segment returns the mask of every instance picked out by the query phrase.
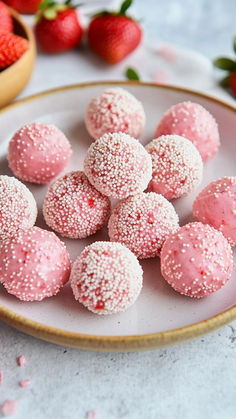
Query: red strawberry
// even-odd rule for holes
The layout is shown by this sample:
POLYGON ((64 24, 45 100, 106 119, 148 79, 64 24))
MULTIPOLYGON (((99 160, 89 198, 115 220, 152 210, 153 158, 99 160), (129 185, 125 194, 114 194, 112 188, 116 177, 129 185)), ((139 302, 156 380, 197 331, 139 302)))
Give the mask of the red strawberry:
POLYGON ((13 8, 19 12, 19 13, 28 14, 36 13, 36 12, 41 1, 42 0, 5 0, 5 4, 6 3, 13 8))
POLYGON ((230 82, 229 80, 230 87, 235 96, 236 96, 236 70, 234 70, 230 76, 230 82))
POLYGON ((126 15, 126 11, 130 6, 133 0, 125 0, 122 5, 119 12, 110 12, 104 11, 94 17, 90 23, 88 30, 88 39, 90 46, 96 54, 110 64, 116 64, 129 54, 140 44, 142 36, 142 30, 138 23, 130 17, 126 15))
POLYGON ((13 22, 10 14, 8 10, 6 5, 1 1, 0 2, 0 30, 4 30, 10 32, 14 31, 13 30, 13 22))
POLYGON ((0 70, 5 68, 9 66, 19 59, 25 52, 29 47, 29 44, 27 40, 23 38, 12 33, 6 31, 0 30, 0 70))
POLYGON ((53 1, 45 0, 41 3, 37 18, 37 22, 35 26, 35 32, 37 41, 39 45, 45 52, 52 53, 60 53, 74 48, 80 42, 83 32, 76 12, 72 5, 69 4, 71 0, 67 0, 65 4, 58 4, 53 1))

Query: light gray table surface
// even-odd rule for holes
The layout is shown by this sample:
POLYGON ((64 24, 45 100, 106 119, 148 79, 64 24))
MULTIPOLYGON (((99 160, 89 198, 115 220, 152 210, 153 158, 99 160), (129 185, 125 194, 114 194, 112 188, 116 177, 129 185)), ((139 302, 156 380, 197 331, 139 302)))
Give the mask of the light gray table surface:
MULTIPOLYGON (((139 353, 103 353, 83 351, 58 346, 38 340, 17 331, 0 322, 0 366, 3 376, 3 382, 0 391, 0 404, 6 399, 19 399, 19 407, 14 419, 79 419, 85 418, 86 412, 93 409, 97 411, 100 419, 231 419, 236 418, 236 322, 201 338, 169 348, 139 353), (16 357, 22 354, 26 355, 27 363, 23 368, 16 367, 16 357), (18 385, 18 380, 28 377, 32 383, 29 388, 21 389, 18 385)), ((184 47, 194 49, 212 58, 223 53, 231 53, 232 38, 235 34, 236 0, 230 0, 146 0, 136 0, 133 9, 142 21, 147 39, 153 40, 158 39, 184 47)), ((39 85, 33 79, 22 96, 48 88, 46 80, 39 85)), ((52 73, 58 71, 51 60, 52 73)))

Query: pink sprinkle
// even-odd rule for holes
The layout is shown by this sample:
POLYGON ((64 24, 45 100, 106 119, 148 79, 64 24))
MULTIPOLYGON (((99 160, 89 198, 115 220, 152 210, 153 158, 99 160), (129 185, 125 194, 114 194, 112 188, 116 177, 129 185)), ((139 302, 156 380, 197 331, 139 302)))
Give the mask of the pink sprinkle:
POLYGON ((25 380, 21 380, 19 383, 19 386, 23 388, 30 386, 31 383, 29 379, 23 379, 25 380))
POLYGON ((94 410, 92 411, 90 411, 86 413, 86 419, 99 419, 99 417, 98 413, 94 410))
POLYGON ((153 80, 155 83, 162 84, 167 84, 169 81, 169 77, 166 71, 164 70, 159 70, 155 72, 153 76, 153 80))
POLYGON ((165 60, 169 62, 174 62, 177 58, 177 54, 178 56, 177 50, 173 45, 169 44, 165 44, 158 50, 158 54, 165 60))
POLYGON ((3 416, 9 416, 13 415, 16 411, 18 407, 19 402, 16 400, 5 400, 1 406, 1 408, 3 416))
POLYGON ((26 363, 26 359, 24 355, 20 355, 22 356, 17 357, 17 362, 18 366, 23 367, 26 363))
POLYGON ((0 369, 0 384, 1 386, 2 378, 2 374, 0 369))

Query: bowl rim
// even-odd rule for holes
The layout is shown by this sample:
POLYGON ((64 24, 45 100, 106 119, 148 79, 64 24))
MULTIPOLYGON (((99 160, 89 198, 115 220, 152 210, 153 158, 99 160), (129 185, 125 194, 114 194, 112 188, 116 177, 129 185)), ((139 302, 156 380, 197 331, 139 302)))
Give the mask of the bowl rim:
MULTIPOLYGON (((44 340, 58 344, 87 350, 110 351, 120 352, 131 351, 149 350, 166 346, 182 342, 197 337, 215 330, 220 327, 225 325, 236 318, 236 305, 208 319, 179 328, 161 332, 157 332, 140 335, 117 336, 95 335, 72 332, 43 324, 20 315, 0 304, 0 320, 28 334, 44 340)), ((1 109, 0 110, 0 115, 5 112, 24 103, 30 102, 49 95, 75 89, 80 89, 93 86, 98 86, 119 85, 124 86, 138 85, 166 90, 172 90, 183 93, 191 94, 218 104, 236 113, 236 106, 214 96, 191 89, 184 88, 171 85, 161 85, 154 83, 135 81, 114 81, 98 81, 68 85, 44 91, 19 100, 1 109)))

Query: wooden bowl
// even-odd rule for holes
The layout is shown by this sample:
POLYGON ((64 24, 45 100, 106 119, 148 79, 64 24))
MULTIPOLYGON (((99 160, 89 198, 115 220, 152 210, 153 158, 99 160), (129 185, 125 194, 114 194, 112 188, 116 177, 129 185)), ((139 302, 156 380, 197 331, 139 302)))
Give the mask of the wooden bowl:
POLYGON ((25 38, 29 41, 29 49, 24 53, 20 59, 6 69, 0 72, 0 108, 6 105, 10 102, 22 91, 29 80, 34 66, 35 59, 36 53, 36 49, 34 36, 31 30, 22 20, 16 11, 10 8, 8 8, 13 19, 14 23, 14 33, 21 36, 25 38))

